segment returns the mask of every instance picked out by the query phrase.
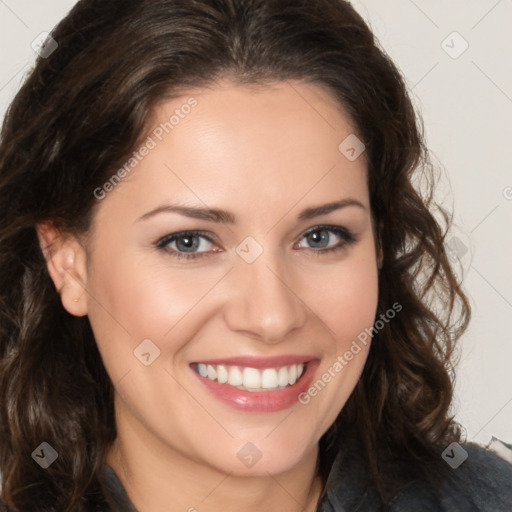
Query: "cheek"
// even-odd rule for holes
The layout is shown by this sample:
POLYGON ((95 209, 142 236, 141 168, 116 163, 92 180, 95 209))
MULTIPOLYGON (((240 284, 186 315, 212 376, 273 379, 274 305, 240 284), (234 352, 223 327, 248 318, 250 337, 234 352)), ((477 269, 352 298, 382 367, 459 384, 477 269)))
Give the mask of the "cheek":
POLYGON ((322 280, 322 286, 318 287, 316 293, 310 290, 309 295, 312 308, 324 322, 338 342, 339 348, 355 339, 360 332, 373 325, 377 308, 378 296, 378 272, 375 259, 355 256, 323 272, 324 276, 316 275, 316 281, 322 280))
MULTIPOLYGON (((94 254, 91 277, 88 281, 89 288, 97 300, 112 316, 111 321, 115 321, 135 329, 134 336, 145 335, 144 329, 149 329, 162 335, 173 326, 168 323, 181 316, 196 303, 207 284, 188 273, 179 270, 169 271, 162 263, 155 267, 155 260, 161 258, 148 251, 148 256, 143 256, 133 249, 122 251, 115 248, 123 246, 121 241, 106 243, 100 240, 97 245, 102 247, 102 252, 98 251, 94 254)), ((161 261, 165 261, 164 255, 161 261)))
POLYGON ((205 314, 204 307, 207 302, 201 300, 222 276, 222 271, 208 271, 173 268, 159 263, 155 265, 155 256, 143 258, 130 251, 116 251, 117 243, 103 244, 102 252, 97 251, 92 259, 90 276, 88 286, 91 297, 88 314, 100 350, 105 357, 117 367, 133 365, 133 350, 146 338, 150 339, 162 350, 176 352, 180 347, 180 340, 193 335, 191 319, 205 314))
MULTIPOLYGON (((359 257, 354 254, 342 263, 331 268, 324 276, 325 285, 318 292, 316 298, 310 293, 311 304, 315 304, 314 310, 329 330, 329 335, 319 338, 323 355, 323 359, 316 378, 300 402, 315 411, 308 416, 320 419, 319 431, 323 432, 334 422, 356 385, 363 370, 371 344, 371 329, 375 320, 378 298, 378 272, 375 260, 371 256, 371 252, 362 251, 359 257)), ((317 281, 320 276, 316 275, 317 281)))

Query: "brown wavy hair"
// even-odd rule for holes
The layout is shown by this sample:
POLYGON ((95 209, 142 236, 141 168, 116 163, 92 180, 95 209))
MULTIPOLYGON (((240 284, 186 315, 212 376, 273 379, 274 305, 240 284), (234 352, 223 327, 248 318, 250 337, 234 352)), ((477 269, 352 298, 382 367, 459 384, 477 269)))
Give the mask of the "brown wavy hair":
POLYGON ((453 218, 434 201, 435 169, 425 145, 422 121, 414 109, 401 73, 376 41, 368 26, 348 1, 332 0, 81 0, 51 32, 59 47, 47 58, 40 57, 11 104, 3 121, 0 149, 0 446, 1 500, 11 511, 88 511, 104 507, 103 480, 107 450, 116 436, 113 405, 113 386, 103 364, 87 317, 75 317, 66 312, 48 272, 35 230, 37 223, 49 222, 65 233, 86 234, 98 203, 92 192, 106 182, 134 151, 148 129, 150 114, 157 102, 175 97, 191 88, 213 85, 226 76, 236 83, 263 85, 278 81, 298 80, 325 86, 348 113, 366 147, 370 202, 385 260, 379 272, 378 318, 397 301, 403 310, 375 334, 361 379, 335 422, 320 440, 318 466, 324 484, 336 454, 345 446, 359 446, 384 505, 402 481, 397 467, 409 467, 414 474, 435 480, 445 464, 439 455, 449 442, 461 439, 461 428, 450 415, 454 379, 453 366, 456 342, 468 325, 471 309, 443 245, 453 218), (45 439, 60 455, 48 469, 42 471, 30 454, 45 439), (419 176, 424 182, 421 190, 412 184, 419 176))

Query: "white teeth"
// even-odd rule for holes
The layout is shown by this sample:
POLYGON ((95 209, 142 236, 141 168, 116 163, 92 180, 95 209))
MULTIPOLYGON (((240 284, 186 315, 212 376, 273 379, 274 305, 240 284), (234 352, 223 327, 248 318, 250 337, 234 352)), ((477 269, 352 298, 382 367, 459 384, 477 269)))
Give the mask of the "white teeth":
POLYGON ((265 389, 270 389, 278 387, 278 383, 277 372, 275 369, 264 369, 262 373, 261 383, 261 387, 265 389))
POLYGON ((278 374, 278 383, 280 387, 284 387, 288 385, 288 371, 286 367, 283 367, 279 369, 278 374))
POLYGON ((199 365, 198 363, 198 370, 199 374, 203 377, 207 377, 207 366, 204 364, 200 363, 199 365))
POLYGON ((257 369, 251 368, 244 368, 243 373, 243 386, 247 388, 261 388, 261 377, 260 373, 257 369))
POLYGON ((257 391, 281 389, 289 385, 293 385, 298 380, 305 370, 305 364, 295 364, 278 368, 268 368, 261 370, 249 367, 241 368, 237 366, 219 365, 213 365, 200 363, 196 365, 198 373, 203 377, 225 384, 250 391, 257 391))
POLYGON ((237 368, 239 367, 230 367, 229 370, 229 376, 228 383, 233 386, 239 386, 243 384, 243 377, 241 371, 237 368))
POLYGON ((217 379, 219 383, 224 383, 228 382, 229 376, 225 366, 223 365, 218 365, 217 368, 217 379))
POLYGON ((288 374, 289 384, 291 385, 295 384, 295 383, 297 379, 297 367, 296 365, 292 365, 289 369, 288 374))
POLYGON ((207 375, 209 379, 214 380, 217 378, 217 374, 216 367, 215 369, 212 365, 208 365, 207 368, 207 375))

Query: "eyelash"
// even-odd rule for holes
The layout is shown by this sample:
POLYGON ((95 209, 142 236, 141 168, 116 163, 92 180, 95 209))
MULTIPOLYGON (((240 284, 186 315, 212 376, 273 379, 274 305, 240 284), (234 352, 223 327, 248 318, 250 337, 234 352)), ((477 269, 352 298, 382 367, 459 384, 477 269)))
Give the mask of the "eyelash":
MULTIPOLYGON (((158 240, 155 244, 157 248, 166 252, 176 259, 196 259, 205 257, 209 254, 208 252, 190 253, 183 253, 167 247, 172 242, 183 237, 191 236, 202 237, 206 239, 213 244, 214 242, 205 232, 199 231, 183 231, 176 233, 170 234, 158 240)), ((316 226, 302 235, 301 240, 311 234, 318 231, 329 231, 342 238, 344 241, 332 247, 317 250, 310 248, 316 256, 320 256, 329 253, 335 252, 343 249, 357 241, 357 237, 349 230, 345 228, 337 226, 322 225, 316 226)))

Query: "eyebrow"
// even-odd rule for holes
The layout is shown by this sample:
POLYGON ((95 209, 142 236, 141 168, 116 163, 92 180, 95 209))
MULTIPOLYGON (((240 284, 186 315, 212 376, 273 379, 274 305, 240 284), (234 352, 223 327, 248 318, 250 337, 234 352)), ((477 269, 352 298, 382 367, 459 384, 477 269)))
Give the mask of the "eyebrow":
MULTIPOLYGON (((163 213, 177 213, 189 217, 218 223, 229 224, 236 224, 236 216, 230 211, 214 208, 201 208, 189 206, 171 205, 163 205, 148 212, 142 215, 136 222, 142 221, 163 213)), ((311 219, 318 216, 325 215, 337 210, 351 206, 359 207, 366 211, 366 207, 358 200, 351 198, 347 198, 341 200, 305 209, 298 215, 298 219, 302 221, 311 219)))

